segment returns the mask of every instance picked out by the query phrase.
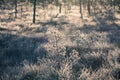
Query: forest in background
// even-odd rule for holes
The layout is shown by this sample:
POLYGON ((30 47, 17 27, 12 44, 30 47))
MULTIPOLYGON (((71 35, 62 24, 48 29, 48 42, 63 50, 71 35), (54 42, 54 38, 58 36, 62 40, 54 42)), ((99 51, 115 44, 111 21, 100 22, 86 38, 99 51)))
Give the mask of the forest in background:
POLYGON ((1 0, 0 3, 1 10, 2 9, 9 8, 15 10, 11 12, 15 13, 14 14, 14 18, 13 16, 14 19, 17 18, 17 13, 20 12, 21 14, 21 16, 22 18, 23 8, 24 5, 27 9, 27 6, 33 6, 33 23, 35 23, 36 13, 39 9, 48 9, 48 5, 50 5, 50 4, 55 6, 58 7, 59 12, 57 13, 61 13, 62 9, 63 11, 62 6, 64 6, 63 8, 65 9, 65 13, 68 11, 70 11, 72 6, 79 6, 79 11, 80 9, 79 13, 80 11, 81 18, 83 18, 83 11, 85 10, 89 11, 87 13, 90 17, 90 15, 94 15, 95 14, 97 9, 96 8, 97 5, 100 4, 102 5, 100 6, 104 6, 104 8, 108 7, 114 9, 115 11, 117 7, 117 10, 120 10, 120 1, 118 0, 103 0, 105 1, 101 0, 11 0, 13 1, 9 0, 1 0), (36 10, 36 6, 40 8, 36 10), (16 8, 20 6, 21 7, 20 9, 16 8))

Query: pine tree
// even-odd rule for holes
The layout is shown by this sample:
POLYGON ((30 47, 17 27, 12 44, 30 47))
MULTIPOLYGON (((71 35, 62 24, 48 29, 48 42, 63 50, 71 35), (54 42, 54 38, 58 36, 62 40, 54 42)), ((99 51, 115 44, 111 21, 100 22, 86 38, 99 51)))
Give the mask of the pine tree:
POLYGON ((33 13, 33 23, 35 23, 35 19, 36 13, 36 0, 34 0, 34 4, 33 13))
POLYGON ((79 0, 80 11, 81 17, 82 18, 83 18, 82 9, 82 0, 79 0))
POLYGON ((90 13, 90 0, 88 0, 88 7, 87 5, 88 9, 88 13, 90 16, 91 11, 90 13))
POLYGON ((15 18, 17 18, 17 11, 18 13, 17 8, 17 0, 14 0, 15 10, 15 18))

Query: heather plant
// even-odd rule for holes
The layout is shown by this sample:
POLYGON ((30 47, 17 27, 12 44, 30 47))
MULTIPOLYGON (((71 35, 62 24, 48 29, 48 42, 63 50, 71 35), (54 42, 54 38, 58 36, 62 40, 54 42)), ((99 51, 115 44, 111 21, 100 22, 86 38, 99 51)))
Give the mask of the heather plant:
POLYGON ((89 0, 49 0, 25 0, 27 1, 22 0, 0 0, 0 7, 0 80, 119 80, 120 78, 120 37, 119 39, 120 33, 120 26, 119 7, 118 9, 119 4, 118 0, 89 0), (31 22, 33 19, 33 23, 31 22), (3 2, 4 1, 4 5, 3 2))

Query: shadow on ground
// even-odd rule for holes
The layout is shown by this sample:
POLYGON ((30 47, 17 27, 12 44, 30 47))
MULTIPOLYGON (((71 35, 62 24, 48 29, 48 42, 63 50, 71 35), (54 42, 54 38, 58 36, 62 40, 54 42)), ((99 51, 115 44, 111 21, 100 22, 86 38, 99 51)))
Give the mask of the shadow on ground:
POLYGON ((88 25, 86 24, 82 26, 84 27, 80 28, 76 28, 79 30, 83 32, 84 33, 88 34, 93 31, 101 33, 104 32, 108 33, 107 38, 108 38, 108 42, 115 45, 116 46, 120 48, 120 25, 119 25, 116 23, 114 22, 119 21, 119 19, 115 17, 114 12, 110 10, 106 10, 106 14, 102 15, 102 17, 98 15, 96 15, 94 20, 92 20, 96 22, 96 25, 95 26, 91 25, 88 25))
POLYGON ((41 46, 43 44, 48 42, 48 39, 43 37, 35 38, 37 37, 28 37, 16 35, 14 35, 7 33, 0 33, 0 72, 1 74, 3 70, 4 71, 6 67, 13 67, 19 65, 21 65, 24 60, 25 60, 31 63, 36 63, 37 59, 38 58, 42 58, 46 57, 47 53, 48 53, 45 49, 45 48, 41 46))
MULTIPOLYGON (((98 15, 96 15, 94 20, 92 20, 96 22, 96 25, 95 26, 91 25, 84 24, 82 27, 78 27, 74 30, 80 30, 80 32, 87 34, 91 33, 92 32, 97 32, 98 34, 103 32, 108 33, 106 37, 108 38, 107 42, 114 45, 114 47, 110 48, 112 47, 108 48, 101 48, 103 49, 97 48, 94 49, 89 47, 88 48, 84 48, 80 46, 69 46, 69 47, 67 46, 68 49, 66 50, 67 52, 67 56, 71 56, 69 55, 72 51, 73 50, 77 50, 75 51, 79 52, 79 56, 82 56, 83 54, 83 56, 79 61, 80 65, 77 66, 79 67, 75 66, 76 71, 79 71, 80 67, 83 65, 88 68, 90 68, 94 71, 95 70, 99 70, 104 64, 106 67, 110 67, 109 61, 107 59, 108 54, 110 51, 114 51, 115 48, 120 48, 120 25, 119 25, 116 23, 114 22, 120 20, 116 18, 114 14, 115 13, 110 10, 106 10, 106 14, 108 15, 103 15, 102 17, 98 15), (86 54, 93 53, 93 52, 97 53, 101 53, 103 54, 98 57, 91 57, 85 58, 84 56, 86 54), (109 22, 111 23, 108 23, 109 22)), ((113 76, 116 78, 120 76, 120 75, 119 71, 114 73, 117 75, 113 76), (118 75, 117 77, 115 76, 118 75)), ((118 61, 119 63, 119 59, 118 57, 118 61)), ((118 52, 117 54, 119 54, 118 52)))

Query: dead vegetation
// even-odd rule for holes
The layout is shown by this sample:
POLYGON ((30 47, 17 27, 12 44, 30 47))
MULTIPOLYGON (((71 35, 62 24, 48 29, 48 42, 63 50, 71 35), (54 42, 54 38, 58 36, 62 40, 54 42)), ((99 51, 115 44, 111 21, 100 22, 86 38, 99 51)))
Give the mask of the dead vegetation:
MULTIPOLYGON (((115 13, 112 9, 108 10, 109 9, 105 10, 101 8, 98 7, 98 11, 96 15, 88 17, 88 15, 84 13, 84 19, 81 19, 79 15, 78 7, 73 6, 74 10, 73 12, 67 13, 61 12, 63 13, 57 13, 57 9, 55 7, 50 5, 48 8, 50 9, 41 10, 37 12, 37 20, 36 24, 32 24, 31 21, 31 17, 32 13, 31 10, 32 8, 27 9, 23 7, 23 11, 22 15, 18 13, 18 18, 16 19, 12 19, 11 10, 8 10, 10 9, 0 11, 0 80, 119 80, 120 78, 120 23, 120 15, 119 13, 115 11, 115 13)), ((17 7, 20 8, 22 7, 17 7)))

